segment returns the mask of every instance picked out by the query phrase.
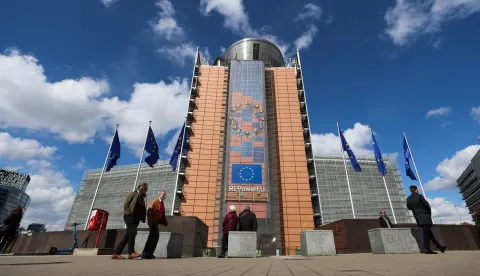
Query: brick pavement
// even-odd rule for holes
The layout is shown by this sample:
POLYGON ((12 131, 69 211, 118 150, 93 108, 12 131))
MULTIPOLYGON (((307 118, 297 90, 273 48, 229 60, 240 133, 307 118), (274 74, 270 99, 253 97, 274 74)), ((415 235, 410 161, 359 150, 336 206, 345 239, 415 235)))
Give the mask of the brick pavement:
POLYGON ((412 254, 406 255, 381 255, 363 254, 343 255, 328 257, 300 258, 280 257, 249 259, 227 259, 205 258, 141 260, 112 260, 107 256, 88 257, 72 256, 0 256, 0 275, 14 276, 18 275, 53 276, 84 276, 125 276, 170 275, 174 276, 201 275, 249 275, 253 276, 268 275, 293 275, 297 276, 316 275, 351 275, 355 276, 372 275, 420 275, 424 276, 433 275, 480 275, 480 251, 470 252, 458 251, 435 255, 412 254))

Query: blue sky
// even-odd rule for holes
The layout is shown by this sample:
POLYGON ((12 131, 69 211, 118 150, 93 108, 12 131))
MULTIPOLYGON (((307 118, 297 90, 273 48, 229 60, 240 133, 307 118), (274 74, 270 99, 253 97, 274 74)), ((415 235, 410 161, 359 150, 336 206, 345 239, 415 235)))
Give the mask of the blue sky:
MULTIPOLYGON (((262 37, 272 40, 289 56, 298 47, 301 55, 315 149, 318 154, 340 154, 336 128, 337 119, 357 156, 372 154, 367 125, 372 126, 383 154, 402 154, 402 130, 407 133, 418 168, 436 217, 442 218, 442 222, 458 222, 453 204, 457 204, 463 219, 470 221, 454 183, 480 145, 477 138, 480 133, 479 63, 480 36, 473 26, 480 26, 480 0, 456 1, 427 0, 421 1, 302 1, 199 0, 183 1, 152 0, 138 1, 129 0, 35 1, 18 0, 2 2, 0 12, 0 166, 28 173, 33 177, 28 192, 33 198, 25 222, 44 221, 53 229, 62 229, 85 169, 102 167, 115 124, 120 123, 119 133, 123 146, 119 164, 129 164, 137 162, 150 119, 158 142, 164 150, 160 158, 167 159, 184 117, 195 48, 200 47, 202 55, 212 61, 234 42, 245 37, 262 37)), ((403 160, 399 159, 400 169, 404 173, 403 160)), ((413 182, 404 177, 406 187, 413 182)))

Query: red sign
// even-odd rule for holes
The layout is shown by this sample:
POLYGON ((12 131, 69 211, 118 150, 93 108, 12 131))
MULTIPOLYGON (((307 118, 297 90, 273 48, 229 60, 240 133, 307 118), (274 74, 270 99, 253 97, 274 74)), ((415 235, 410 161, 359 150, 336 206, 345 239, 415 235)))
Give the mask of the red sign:
POLYGON ((90 219, 89 218, 88 230, 92 231, 97 230, 102 230, 106 229, 106 227, 108 220, 109 213, 107 211, 100 209, 93 209, 92 212, 90 219))

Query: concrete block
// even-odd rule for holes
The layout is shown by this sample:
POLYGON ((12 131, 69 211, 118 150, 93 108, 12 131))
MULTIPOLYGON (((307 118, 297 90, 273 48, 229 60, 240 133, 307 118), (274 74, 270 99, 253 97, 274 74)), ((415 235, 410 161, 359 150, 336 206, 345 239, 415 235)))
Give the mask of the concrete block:
POLYGON ((114 253, 114 249, 108 248, 75 248, 73 254, 75 256, 87 256, 106 255, 111 255, 114 253))
POLYGON ((228 245, 228 249, 227 253, 229 258, 233 257, 248 258, 257 258, 257 232, 241 231, 229 231, 228 245))
POLYGON ((307 230, 300 233, 301 245, 301 252, 302 256, 331 256, 336 255, 336 251, 333 232, 332 230, 307 230))
POLYGON ((415 253, 419 253, 420 251, 416 238, 412 232, 412 229, 408 228, 379 228, 368 230, 369 239, 373 255, 374 254, 396 254, 415 253))
MULTIPOLYGON (((183 240, 183 234, 179 233, 165 232, 159 232, 159 239, 154 254, 158 258, 182 258, 183 240)), ((135 251, 139 254, 141 254, 144 248, 149 232, 147 231, 138 231, 135 242, 135 251)))

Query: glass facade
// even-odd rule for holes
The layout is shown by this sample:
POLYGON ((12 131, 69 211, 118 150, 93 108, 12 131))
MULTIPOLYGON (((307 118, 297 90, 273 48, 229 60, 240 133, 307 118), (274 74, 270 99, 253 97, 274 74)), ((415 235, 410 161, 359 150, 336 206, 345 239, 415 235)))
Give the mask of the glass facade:
MULTIPOLYGON (((323 224, 327 224, 342 219, 351 219, 353 218, 344 165, 342 156, 315 156, 315 161, 317 176, 317 180, 322 207, 322 216, 323 224)), ((354 172, 353 168, 347 162, 347 170, 350 182, 355 213, 357 219, 362 219, 375 218, 379 217, 379 211, 384 209, 393 222, 393 217, 382 177, 378 170, 374 157, 356 157, 363 171, 359 173, 354 172)), ((384 158, 387 171, 385 178, 396 217, 398 223, 413 223, 414 220, 406 206, 406 194, 401 176, 395 159, 384 158)))
MULTIPOLYGON (((93 208, 97 208, 105 210, 109 212, 109 220, 107 224, 107 229, 116 229, 125 227, 123 216, 123 207, 127 194, 132 191, 137 171, 138 164, 123 166, 116 166, 109 172, 104 173, 99 188, 93 208)), ((167 191, 167 196, 165 200, 166 213, 170 215, 174 197, 174 189, 176 173, 172 171, 171 167, 167 161, 160 161, 151 168, 143 163, 136 186, 146 181, 150 185, 147 194, 147 204, 162 190, 167 191)), ((82 183, 78 191, 67 221, 67 225, 75 222, 80 223, 85 223, 88 215, 98 181, 101 173, 101 169, 85 171, 82 183)), ((145 223, 140 223, 140 227, 148 227, 145 223)))
POLYGON ((14 187, 25 192, 30 180, 30 176, 28 174, 24 174, 0 169, 0 186, 10 186, 14 187))
POLYGON ((4 219, 11 213, 16 206, 21 206, 23 209, 24 215, 26 211, 30 202, 30 197, 23 191, 15 187, 11 186, 6 186, 0 185, 0 222, 3 223, 4 219))

